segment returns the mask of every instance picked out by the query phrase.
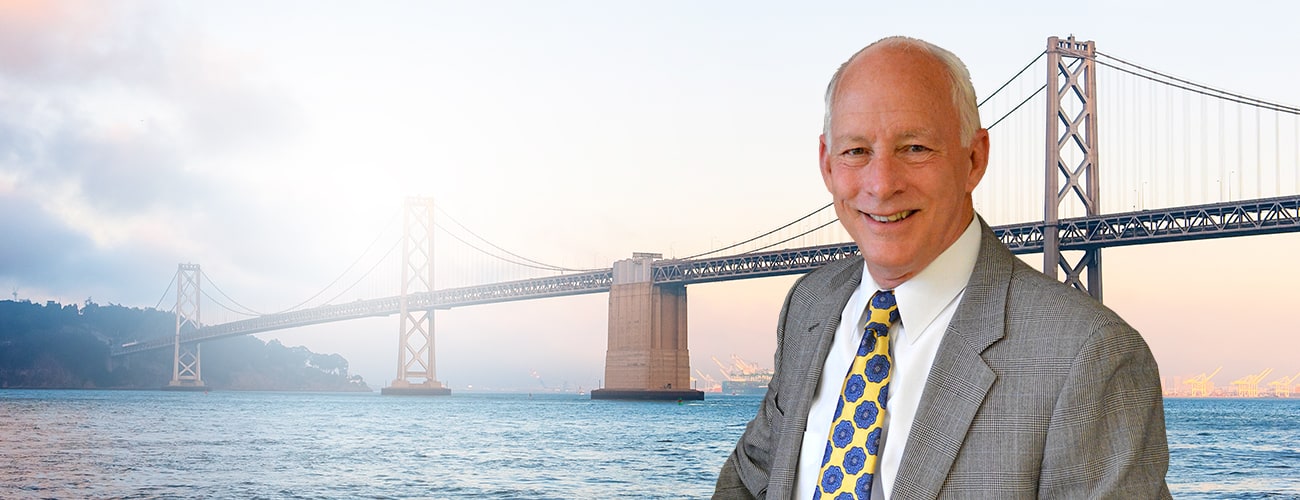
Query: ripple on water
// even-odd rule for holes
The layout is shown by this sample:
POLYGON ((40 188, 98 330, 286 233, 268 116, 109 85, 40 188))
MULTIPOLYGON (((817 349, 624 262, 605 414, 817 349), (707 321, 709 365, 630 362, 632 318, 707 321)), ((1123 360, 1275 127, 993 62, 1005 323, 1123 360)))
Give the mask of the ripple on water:
MULTIPOLYGON (((713 396, 690 404, 594 401, 563 395, 457 394, 443 398, 385 398, 376 394, 176 393, 116 391, 0 391, 0 498, 143 498, 211 496, 293 498, 707 498, 719 468, 760 403, 760 397, 713 396)), ((1175 498, 1300 498, 1300 401, 1172 400, 1165 401, 1172 459, 1169 478, 1175 498)))

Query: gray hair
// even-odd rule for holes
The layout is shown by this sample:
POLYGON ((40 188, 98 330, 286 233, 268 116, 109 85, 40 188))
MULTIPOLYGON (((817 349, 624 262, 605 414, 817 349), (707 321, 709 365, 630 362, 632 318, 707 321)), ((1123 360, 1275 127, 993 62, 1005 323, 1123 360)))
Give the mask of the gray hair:
POLYGON ((825 96, 825 109, 823 134, 830 138, 831 120, 834 96, 845 68, 859 56, 874 47, 900 47, 920 50, 938 59, 946 70, 950 79, 953 101, 959 115, 960 137, 962 143, 967 144, 972 140, 976 131, 981 128, 980 119, 975 93, 968 70, 963 62, 953 53, 943 48, 923 40, 902 36, 894 36, 881 39, 861 49, 841 65, 834 74, 828 85, 825 96))

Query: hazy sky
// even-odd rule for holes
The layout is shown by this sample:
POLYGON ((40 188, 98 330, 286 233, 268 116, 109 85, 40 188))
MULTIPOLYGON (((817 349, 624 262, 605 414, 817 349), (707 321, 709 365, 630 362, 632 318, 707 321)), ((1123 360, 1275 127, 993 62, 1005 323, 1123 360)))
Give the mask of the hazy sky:
MULTIPOLYGON (((1088 2, 1067 9, 1026 1, 980 7, 968 1, 893 6, 870 2, 237 2, 57 2, 0 0, 0 285, 26 299, 154 306, 180 261, 199 263, 231 296, 258 310, 279 310, 303 300, 351 263, 408 195, 426 195, 491 241, 531 258, 572 267, 603 267, 638 250, 686 255, 759 234, 828 202, 815 164, 823 87, 838 64, 865 44, 893 33, 921 37, 951 49, 966 61, 982 98, 1043 50, 1049 35, 1095 40, 1102 51, 1189 79, 1286 104, 1300 104, 1300 69, 1289 63, 1300 40, 1294 8, 1281 2, 1182 2, 1175 12, 1137 2, 1088 2)), ((1286 376, 1300 370, 1300 321, 1294 316, 1300 236, 1286 235, 1105 250, 1106 301, 1145 334, 1166 377, 1194 375, 1224 365, 1218 384, 1270 366, 1286 376)), ((455 387, 536 387, 532 369, 549 385, 593 386, 603 375, 607 296, 601 294, 438 311, 438 376, 455 387)), ((770 366, 776 312, 793 277, 690 286, 690 339, 693 367, 718 376, 710 357, 737 355, 770 366)), ((397 317, 339 323, 260 335, 346 357, 374 387, 386 385, 396 372, 397 317)))

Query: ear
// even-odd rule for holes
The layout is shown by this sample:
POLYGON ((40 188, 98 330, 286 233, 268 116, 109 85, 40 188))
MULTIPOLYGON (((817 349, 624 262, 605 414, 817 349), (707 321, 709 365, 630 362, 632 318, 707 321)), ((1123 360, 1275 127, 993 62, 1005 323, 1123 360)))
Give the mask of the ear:
POLYGON ((982 128, 977 130, 971 144, 970 151, 971 170, 969 171, 966 186, 966 193, 971 193, 979 183, 986 171, 989 160, 990 141, 987 129, 982 128))
POLYGON ((832 191, 832 181, 830 163, 828 152, 827 138, 823 134, 819 136, 819 169, 823 178, 826 187, 828 191, 832 191))

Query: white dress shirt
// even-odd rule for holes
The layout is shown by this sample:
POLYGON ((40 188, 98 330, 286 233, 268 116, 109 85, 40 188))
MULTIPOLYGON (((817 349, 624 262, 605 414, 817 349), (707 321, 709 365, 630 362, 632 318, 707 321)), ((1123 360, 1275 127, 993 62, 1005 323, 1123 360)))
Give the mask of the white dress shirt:
MULTIPOLYGON (((980 246, 981 234, 978 218, 973 219, 961 236, 920 273, 896 287, 894 292, 900 318, 888 331, 892 362, 887 406, 881 440, 882 451, 872 489, 872 500, 887 500, 902 460, 903 453, 928 375, 939 346, 972 273, 980 246)), ((795 500, 811 499, 820 481, 820 468, 834 411, 841 393, 845 375, 854 359, 865 328, 867 306, 871 297, 879 288, 864 265, 862 280, 845 307, 829 353, 824 363, 823 374, 811 407, 803 439, 795 483, 795 500)))

